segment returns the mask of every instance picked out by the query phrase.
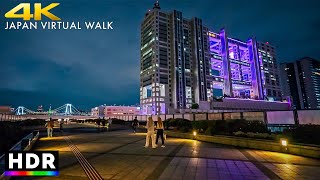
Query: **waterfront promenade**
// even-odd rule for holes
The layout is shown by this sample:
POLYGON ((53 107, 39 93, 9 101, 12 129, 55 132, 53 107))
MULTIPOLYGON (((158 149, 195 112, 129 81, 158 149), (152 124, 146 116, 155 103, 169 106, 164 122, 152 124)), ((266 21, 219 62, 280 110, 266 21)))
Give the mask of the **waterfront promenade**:
POLYGON ((45 177, 39 179, 88 179, 88 177, 99 179, 168 179, 200 180, 209 179, 315 179, 319 179, 320 175, 320 160, 287 154, 259 150, 239 149, 234 147, 197 141, 188 139, 170 138, 167 139, 165 148, 159 147, 155 149, 148 148, 144 148, 145 138, 145 133, 139 133, 135 134, 128 130, 120 130, 124 127, 119 126, 113 127, 110 132, 98 133, 93 125, 81 124, 70 124, 65 126, 65 131, 63 134, 56 131, 53 138, 42 137, 37 144, 34 150, 58 150, 60 157, 60 176, 56 177, 45 177))

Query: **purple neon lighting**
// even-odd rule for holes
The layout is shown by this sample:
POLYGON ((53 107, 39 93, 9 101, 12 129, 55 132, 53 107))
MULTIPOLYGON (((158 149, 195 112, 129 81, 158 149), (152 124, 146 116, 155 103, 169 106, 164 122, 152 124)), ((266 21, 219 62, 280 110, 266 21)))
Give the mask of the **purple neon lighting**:
POLYGON ((231 89, 230 76, 229 78, 230 74, 229 72, 230 70, 228 59, 228 53, 226 48, 227 44, 226 36, 225 31, 223 28, 220 33, 221 45, 221 52, 223 63, 223 68, 225 73, 224 74, 224 94, 231 95, 232 95, 231 89))
POLYGON ((272 101, 260 100, 248 99, 234 98, 224 98, 227 99, 234 100, 232 99, 236 100, 249 101, 255 101, 264 102, 275 103, 290 104, 289 102, 284 102, 276 101, 272 101))
POLYGON ((251 98, 256 98, 254 97, 262 98, 265 93, 263 88, 264 78, 264 72, 260 70, 260 66, 262 63, 262 58, 260 54, 258 55, 256 44, 254 39, 250 39, 246 42, 231 38, 227 37, 224 29, 222 29, 219 34, 213 32, 209 32, 208 35, 210 44, 211 60, 211 68, 213 71, 212 75, 214 78, 213 82, 220 82, 220 84, 213 85, 213 87, 222 87, 224 90, 224 94, 231 95, 235 95, 239 93, 243 89, 249 92, 251 98))
POLYGON ((221 51, 220 53, 221 46, 221 42, 220 38, 214 37, 209 36, 210 47, 210 51, 218 55, 220 55, 221 51))
POLYGON ((246 43, 242 41, 236 39, 230 38, 228 38, 229 41, 234 42, 240 43, 242 45, 246 45, 246 43))

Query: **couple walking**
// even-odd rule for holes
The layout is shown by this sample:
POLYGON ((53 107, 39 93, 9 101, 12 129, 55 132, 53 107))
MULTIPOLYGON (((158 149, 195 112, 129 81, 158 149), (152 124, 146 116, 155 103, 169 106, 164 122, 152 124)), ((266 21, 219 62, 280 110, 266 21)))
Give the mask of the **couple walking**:
POLYGON ((149 147, 150 137, 152 141, 152 148, 156 148, 157 146, 159 137, 161 137, 162 142, 162 146, 160 147, 164 148, 164 126, 162 121, 160 117, 158 117, 157 125, 155 127, 152 117, 149 117, 146 125, 147 133, 146 137, 146 141, 145 148, 149 147), (154 134, 154 133, 156 129, 156 138, 154 134))

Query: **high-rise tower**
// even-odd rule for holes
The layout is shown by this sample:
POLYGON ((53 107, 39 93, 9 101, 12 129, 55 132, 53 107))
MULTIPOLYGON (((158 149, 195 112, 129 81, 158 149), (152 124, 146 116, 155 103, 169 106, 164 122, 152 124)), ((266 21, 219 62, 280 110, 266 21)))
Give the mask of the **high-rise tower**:
POLYGON ((283 91, 283 96, 291 96, 295 109, 320 109, 320 61, 307 57, 301 59, 291 63, 285 63, 281 64, 281 75, 283 86, 282 85, 283 91))
MULTIPOLYGON (((183 13, 179 11, 175 10, 169 13, 161 11, 160 4, 156 1, 153 8, 148 10, 141 25, 141 37, 140 102, 143 114, 158 114, 171 113, 178 109, 185 109, 190 107, 194 103, 208 102, 220 96, 228 97, 254 99, 261 100, 266 99, 266 83, 264 83, 264 74, 262 70, 264 66, 258 47, 256 40, 251 38, 244 42, 228 37, 226 31, 223 29, 218 33, 211 32, 207 27, 203 25, 202 20, 198 18, 187 19, 183 17, 183 13)), ((278 95, 278 88, 275 94, 278 95)))

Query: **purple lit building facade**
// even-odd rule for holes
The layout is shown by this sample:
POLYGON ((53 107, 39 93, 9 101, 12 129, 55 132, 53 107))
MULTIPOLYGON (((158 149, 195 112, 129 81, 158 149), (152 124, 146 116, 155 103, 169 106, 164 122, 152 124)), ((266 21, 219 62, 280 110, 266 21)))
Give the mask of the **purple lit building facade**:
MULTIPOLYGON (((212 32, 202 24, 202 20, 198 18, 187 19, 183 17, 181 12, 175 10, 169 13, 162 12, 157 1, 152 9, 147 12, 141 26, 141 45, 140 102, 142 110, 142 114, 159 114, 172 113, 178 109, 187 109, 194 103, 209 102, 220 97, 243 98, 259 100, 266 100, 268 95, 268 90, 266 84, 266 76, 264 70, 264 56, 259 50, 260 44, 254 39, 250 39, 245 42, 228 37, 226 32, 223 28, 220 32, 212 32)), ((278 73, 277 65, 275 69, 278 73)))
POLYGON ((232 38, 228 38, 224 30, 222 29, 220 33, 208 32, 208 37, 210 44, 210 54, 211 72, 210 74, 212 78, 211 88, 207 91, 213 92, 211 96, 220 96, 241 98, 260 99, 264 99, 263 86, 263 82, 259 58, 257 48, 256 41, 253 39, 249 39, 246 43, 232 38))

